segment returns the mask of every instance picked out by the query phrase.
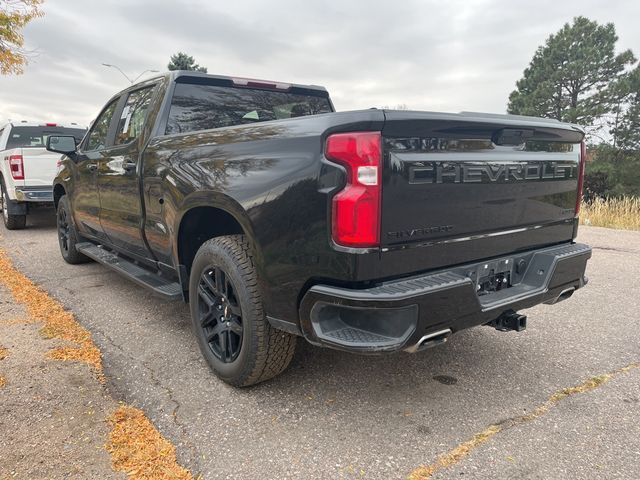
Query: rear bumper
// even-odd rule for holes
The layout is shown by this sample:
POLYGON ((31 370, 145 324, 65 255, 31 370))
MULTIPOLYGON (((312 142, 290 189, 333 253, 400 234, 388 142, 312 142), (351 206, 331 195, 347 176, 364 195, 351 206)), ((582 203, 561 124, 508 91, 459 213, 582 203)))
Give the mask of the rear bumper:
POLYGON ((313 344, 362 353, 391 352, 400 350, 415 351, 421 340, 433 334, 456 331, 490 322, 504 313, 530 307, 542 303, 553 303, 568 298, 576 290, 586 284, 585 271, 587 262, 591 255, 591 248, 583 244, 564 244, 559 246, 535 250, 461 266, 424 275, 387 282, 368 289, 351 289, 326 285, 316 285, 310 288, 304 296, 300 305, 301 328, 305 337, 313 344), (510 287, 480 295, 476 294, 485 278, 492 273, 509 274, 510 287))
POLYGON ((26 186, 21 187, 15 187, 15 197, 17 201, 46 203, 53 203, 53 189, 49 186, 36 186, 32 187, 26 186))

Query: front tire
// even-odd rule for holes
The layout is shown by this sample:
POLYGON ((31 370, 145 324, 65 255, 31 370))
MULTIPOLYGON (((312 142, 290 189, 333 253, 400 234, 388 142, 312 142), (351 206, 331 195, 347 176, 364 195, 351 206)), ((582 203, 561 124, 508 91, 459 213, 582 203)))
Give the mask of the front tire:
POLYGON ((62 256, 65 261, 70 264, 77 264, 89 262, 91 260, 83 254, 76 250, 76 246, 79 241, 79 236, 72 221, 70 204, 66 195, 63 195, 59 200, 56 214, 59 245, 62 256))
POLYGON ((190 306, 193 329, 202 353, 214 373, 225 382, 238 387, 246 387, 269 379, 279 374, 289 365, 295 350, 296 336, 274 329, 268 322, 264 313, 258 286, 256 271, 250 247, 244 235, 234 235, 214 238, 204 243, 197 252, 191 270, 189 288, 190 306))
POLYGON ((9 214, 8 209, 8 203, 10 200, 6 192, 6 188, 4 183, 4 179, 0 179, 0 209, 2 212, 3 223, 8 230, 13 230, 24 229, 26 225, 26 215, 15 215, 9 214))

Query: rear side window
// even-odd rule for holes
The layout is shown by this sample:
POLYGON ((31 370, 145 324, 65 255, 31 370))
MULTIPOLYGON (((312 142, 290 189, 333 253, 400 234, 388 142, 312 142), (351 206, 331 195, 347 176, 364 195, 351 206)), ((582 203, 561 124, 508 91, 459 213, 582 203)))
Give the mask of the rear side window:
POLYGON ((289 93, 276 91, 178 83, 175 88, 165 134, 183 133, 249 123, 311 115, 332 112, 328 98, 316 96, 289 93))
POLYGON ((102 149, 107 146, 107 136, 108 138, 110 124, 119 99, 115 99, 108 106, 95 121, 90 130, 86 148, 85 150, 90 151, 102 149))
POLYGON ((53 135, 60 136, 58 135, 74 136, 79 144, 87 130, 77 128, 40 127, 16 126, 10 129, 6 149, 21 148, 44 148, 46 145, 47 137, 53 135))
POLYGON ((154 91, 153 87, 143 88, 130 93, 120 116, 116 132, 116 137, 115 144, 125 144, 131 142, 139 136, 142 130, 152 97, 154 91))

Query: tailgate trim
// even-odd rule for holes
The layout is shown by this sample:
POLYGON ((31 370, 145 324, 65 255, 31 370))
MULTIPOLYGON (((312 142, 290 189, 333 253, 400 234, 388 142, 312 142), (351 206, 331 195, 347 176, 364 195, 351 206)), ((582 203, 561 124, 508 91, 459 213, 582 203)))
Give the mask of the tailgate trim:
POLYGON ((391 244, 381 248, 382 253, 383 252, 413 248, 422 248, 436 245, 440 245, 463 242, 514 234, 541 229, 546 227, 560 225, 573 225, 575 222, 575 218, 564 219, 557 221, 553 221, 504 230, 476 234, 427 242, 421 242, 417 241, 412 243, 397 244, 395 245, 391 244))

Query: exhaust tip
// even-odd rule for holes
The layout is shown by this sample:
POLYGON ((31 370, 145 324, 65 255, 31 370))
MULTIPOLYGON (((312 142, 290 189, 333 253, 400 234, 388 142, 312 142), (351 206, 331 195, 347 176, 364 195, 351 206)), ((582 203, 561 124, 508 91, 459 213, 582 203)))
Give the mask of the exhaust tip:
POLYGON ((404 350, 410 353, 414 353, 420 351, 437 346, 446 342, 452 333, 452 329, 445 329, 439 331, 433 332, 423 336, 417 343, 410 347, 404 350))
POLYGON ((556 303, 567 299, 571 297, 575 291, 575 287, 572 287, 561 292, 556 301, 556 303))
POLYGON ((562 291, 558 296, 551 300, 547 302, 544 303, 552 305, 565 300, 571 297, 575 291, 575 287, 571 287, 562 291))

